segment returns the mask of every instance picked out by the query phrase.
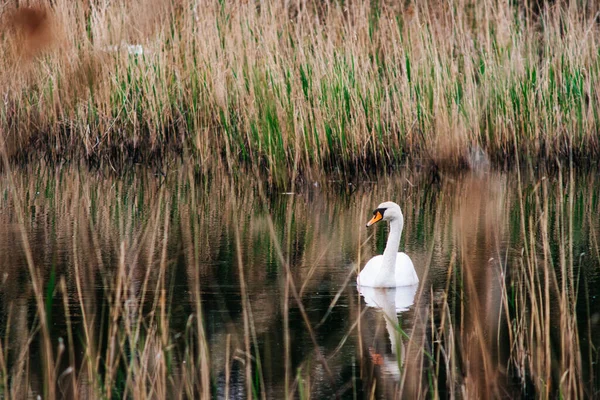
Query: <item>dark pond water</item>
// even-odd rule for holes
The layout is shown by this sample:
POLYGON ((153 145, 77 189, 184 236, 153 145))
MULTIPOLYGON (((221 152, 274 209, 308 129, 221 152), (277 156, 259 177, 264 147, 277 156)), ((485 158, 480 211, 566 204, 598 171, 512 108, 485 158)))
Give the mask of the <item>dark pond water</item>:
POLYGON ((348 182, 321 181, 286 192, 265 189, 250 179, 233 182, 226 176, 203 177, 182 169, 162 178, 141 170, 118 179, 74 168, 52 169, 42 168, 13 171, 12 182, 3 174, 0 185, 0 397, 157 398, 227 397, 232 398, 347 398, 537 396, 592 397, 599 394, 600 298, 600 183, 595 172, 511 173, 487 172, 447 176, 407 171, 374 181, 348 182), (406 217, 400 248, 411 256, 421 282, 415 287, 357 290, 356 270, 385 247, 387 228, 382 222, 368 229, 364 227, 376 205, 388 199, 400 204, 406 217))

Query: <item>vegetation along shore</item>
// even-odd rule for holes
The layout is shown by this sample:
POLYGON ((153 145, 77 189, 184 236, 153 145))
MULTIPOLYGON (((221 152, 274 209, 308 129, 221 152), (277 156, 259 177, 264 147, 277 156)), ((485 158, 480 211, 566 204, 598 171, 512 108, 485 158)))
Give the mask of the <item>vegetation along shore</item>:
POLYGON ((599 2, 575 1, 544 4, 540 2, 468 1, 392 2, 382 1, 301 1, 279 2, 231 1, 153 0, 149 2, 104 1, 78 2, 59 0, 52 2, 8 2, 1 6, 0 65, 0 129, 9 157, 20 162, 39 157, 117 167, 140 161, 164 166, 165 160, 185 159, 204 171, 216 167, 257 169, 277 182, 286 182, 293 176, 340 172, 351 174, 388 169, 409 160, 444 168, 467 167, 473 153, 484 152, 493 165, 504 165, 518 159, 551 160, 568 157, 577 162, 597 159, 599 153, 600 101, 599 2))

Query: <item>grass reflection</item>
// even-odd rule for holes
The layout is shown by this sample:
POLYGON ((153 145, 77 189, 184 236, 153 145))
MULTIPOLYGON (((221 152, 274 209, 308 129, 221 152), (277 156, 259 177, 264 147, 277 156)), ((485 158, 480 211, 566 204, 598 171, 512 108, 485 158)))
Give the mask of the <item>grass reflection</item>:
POLYGON ((415 172, 349 186, 340 182, 298 188, 294 194, 276 192, 253 182, 232 181, 226 174, 200 178, 185 168, 161 178, 141 170, 116 179, 72 167, 28 169, 1 177, 0 210, 0 261, 3 266, 0 290, 0 392, 9 398, 29 396, 86 398, 157 397, 195 398, 252 396, 260 398, 356 396, 370 397, 493 396, 584 397, 598 392, 597 335, 600 312, 597 287, 600 274, 598 181, 594 176, 561 171, 545 175, 488 173, 433 177, 415 172), (406 219, 402 247, 413 259, 421 281, 411 306, 393 323, 374 308, 367 308, 354 284, 357 267, 383 248, 387 231, 383 225, 370 232, 362 227, 373 207, 388 198, 401 202, 406 219))

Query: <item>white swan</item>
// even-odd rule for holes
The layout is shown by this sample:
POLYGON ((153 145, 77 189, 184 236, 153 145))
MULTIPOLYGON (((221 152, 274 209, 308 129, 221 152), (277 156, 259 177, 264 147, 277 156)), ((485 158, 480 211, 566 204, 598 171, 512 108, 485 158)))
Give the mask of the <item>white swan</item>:
POLYGON ((417 284, 419 280, 410 257, 406 254, 398 251, 399 244, 404 222, 402 212, 399 205, 393 202, 385 202, 380 204, 373 213, 373 217, 367 224, 367 228, 380 220, 389 221, 390 230, 386 247, 383 254, 376 256, 369 260, 356 279, 359 286, 378 287, 392 287, 407 286, 417 284))

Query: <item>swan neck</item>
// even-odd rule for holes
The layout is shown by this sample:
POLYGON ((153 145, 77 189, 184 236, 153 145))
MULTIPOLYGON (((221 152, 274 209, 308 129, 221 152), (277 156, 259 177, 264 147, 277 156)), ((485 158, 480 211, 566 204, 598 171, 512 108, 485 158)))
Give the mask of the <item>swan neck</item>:
POLYGON ((391 269, 393 271, 395 270, 396 256, 397 256, 402 230, 402 225, 401 220, 395 219, 390 221, 390 229, 386 247, 383 254, 383 267, 391 269))

